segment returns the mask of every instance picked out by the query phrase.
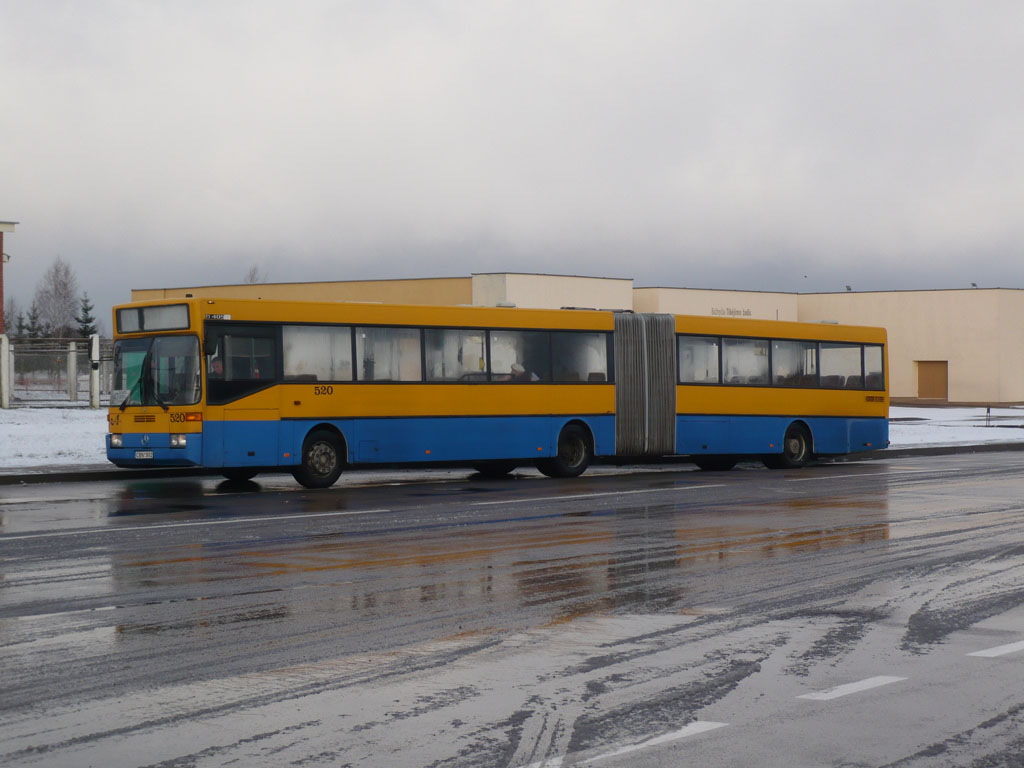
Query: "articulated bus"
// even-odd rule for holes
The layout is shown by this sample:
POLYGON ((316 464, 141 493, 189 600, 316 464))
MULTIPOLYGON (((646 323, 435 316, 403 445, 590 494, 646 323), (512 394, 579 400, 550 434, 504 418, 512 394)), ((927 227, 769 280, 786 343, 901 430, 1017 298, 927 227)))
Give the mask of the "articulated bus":
POLYGON ((595 456, 621 460, 657 456, 685 456, 705 470, 727 470, 742 458, 756 458, 773 468, 797 468, 813 458, 883 448, 888 444, 886 335, 883 328, 573 309, 553 310, 187 298, 115 306, 114 385, 109 414, 108 459, 119 467, 192 466, 218 469, 229 479, 249 479, 260 472, 289 471, 304 487, 330 487, 346 466, 418 463, 466 464, 487 475, 502 475, 529 464, 552 477, 573 477, 584 472, 595 456))

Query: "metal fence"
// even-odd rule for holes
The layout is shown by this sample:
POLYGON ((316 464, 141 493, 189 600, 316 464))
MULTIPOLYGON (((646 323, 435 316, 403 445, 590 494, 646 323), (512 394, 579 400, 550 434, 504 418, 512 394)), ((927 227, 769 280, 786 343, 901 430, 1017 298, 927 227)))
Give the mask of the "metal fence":
POLYGON ((113 371, 111 341, 93 338, 43 338, 31 339, 0 336, 0 406, 11 407, 75 404, 102 407, 109 402, 113 371))

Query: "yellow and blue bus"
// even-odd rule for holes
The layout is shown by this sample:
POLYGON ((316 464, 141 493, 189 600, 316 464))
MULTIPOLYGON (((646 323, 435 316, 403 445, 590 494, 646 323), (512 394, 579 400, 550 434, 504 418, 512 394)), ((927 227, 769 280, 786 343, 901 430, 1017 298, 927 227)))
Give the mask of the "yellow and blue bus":
POLYGON ((801 467, 814 457, 885 448, 889 441, 885 329, 835 325, 573 309, 555 310, 186 298, 115 306, 114 383, 109 414, 108 459, 119 467, 202 467, 218 469, 230 479, 246 479, 266 471, 289 471, 306 487, 330 487, 346 466, 421 463, 470 465, 487 475, 503 475, 522 465, 534 465, 550 477, 581 475, 595 457, 687 456, 703 470, 728 470, 741 458, 757 457, 770 467, 801 467))

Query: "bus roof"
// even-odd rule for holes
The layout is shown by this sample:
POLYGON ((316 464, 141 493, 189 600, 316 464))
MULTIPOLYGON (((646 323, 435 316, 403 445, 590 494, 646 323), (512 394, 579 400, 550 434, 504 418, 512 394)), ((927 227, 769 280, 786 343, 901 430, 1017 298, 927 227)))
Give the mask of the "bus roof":
MULTIPOLYGON (((192 317, 222 321, 361 324, 374 325, 400 325, 558 329, 609 331, 613 329, 615 313, 632 311, 584 308, 546 309, 535 308, 390 304, 374 302, 313 302, 231 298, 187 297, 134 302, 116 305, 113 309, 115 330, 119 310, 152 306, 190 305, 192 317)), ((676 315, 676 332, 710 335, 795 338, 800 339, 870 341, 884 343, 886 336, 885 328, 746 318, 676 315)))

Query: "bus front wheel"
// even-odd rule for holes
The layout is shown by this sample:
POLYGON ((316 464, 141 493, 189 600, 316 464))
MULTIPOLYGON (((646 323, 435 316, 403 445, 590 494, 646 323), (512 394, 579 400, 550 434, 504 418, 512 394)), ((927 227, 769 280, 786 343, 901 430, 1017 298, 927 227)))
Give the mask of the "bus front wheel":
POLYGON ((788 427, 783 440, 783 451, 779 454, 773 454, 763 457, 763 461, 766 466, 773 469, 781 469, 800 468, 806 465, 812 457, 811 437, 806 427, 797 423, 793 423, 788 427))
POLYGON ((313 431, 307 438, 303 447, 301 464, 293 470, 293 475, 300 484, 307 488, 327 488, 334 484, 342 472, 343 466, 342 444, 337 435, 329 430, 322 429, 313 431))
POLYGON ((550 477, 570 478, 579 476, 588 468, 593 458, 593 451, 588 433, 585 429, 578 425, 571 425, 565 427, 559 435, 557 455, 551 458, 541 459, 536 462, 537 468, 544 474, 550 477))

